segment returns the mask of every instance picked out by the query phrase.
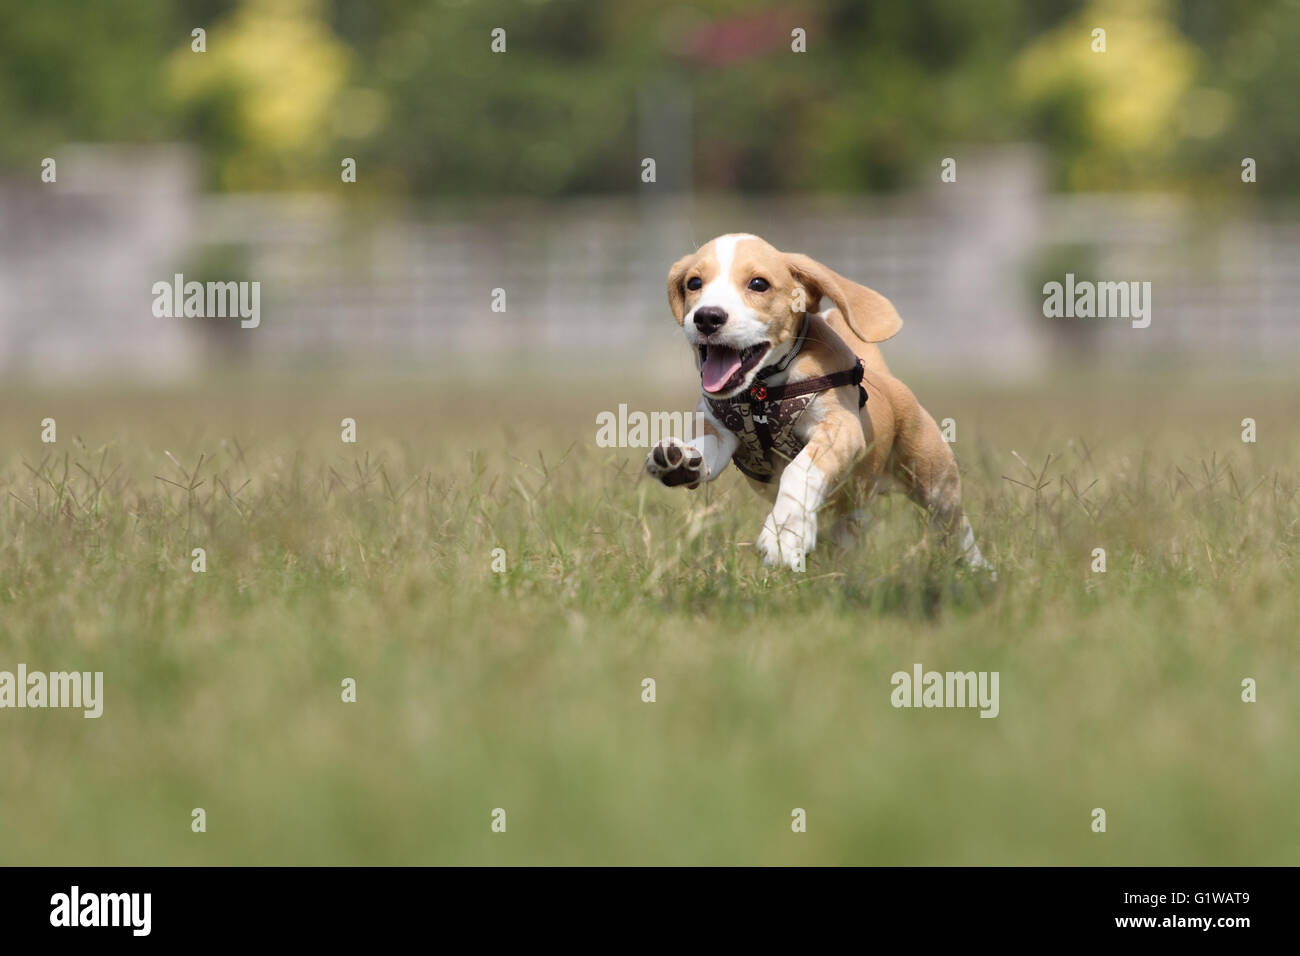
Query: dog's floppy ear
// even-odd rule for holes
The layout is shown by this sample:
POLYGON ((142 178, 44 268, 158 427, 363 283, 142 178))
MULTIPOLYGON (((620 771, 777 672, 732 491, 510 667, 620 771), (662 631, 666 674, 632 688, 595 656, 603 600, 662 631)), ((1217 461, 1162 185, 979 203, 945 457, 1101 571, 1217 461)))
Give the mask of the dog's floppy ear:
POLYGON ((813 312, 824 295, 841 311, 847 325, 864 342, 879 342, 889 339, 900 330, 903 321, 889 300, 873 290, 845 278, 808 256, 800 254, 786 254, 787 263, 795 279, 804 285, 809 294, 808 309, 813 312))
POLYGON ((686 272, 697 256, 694 252, 683 257, 673 264, 668 273, 667 280, 667 291, 670 307, 679 325, 683 323, 685 312, 685 295, 684 280, 686 272))

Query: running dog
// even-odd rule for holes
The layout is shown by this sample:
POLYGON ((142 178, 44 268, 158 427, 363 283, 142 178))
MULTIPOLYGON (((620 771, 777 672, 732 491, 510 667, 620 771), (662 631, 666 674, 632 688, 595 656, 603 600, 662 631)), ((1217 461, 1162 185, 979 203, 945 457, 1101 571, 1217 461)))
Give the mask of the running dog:
POLYGON ((644 466, 649 475, 666 485, 693 488, 717 478, 732 462, 773 505, 755 544, 767 563, 801 571, 817 542, 822 513, 840 518, 836 536, 851 539, 861 513, 850 511, 850 489, 858 484, 868 500, 881 492, 902 491, 929 513, 932 525, 967 565, 988 569, 961 505, 960 480, 954 456, 931 415, 889 370, 876 344, 895 336, 903 322, 888 299, 804 255, 781 252, 754 235, 734 234, 720 236, 673 264, 666 279, 669 304, 696 356, 701 382, 702 433, 689 442, 667 438, 652 449, 644 466), (835 307, 817 312, 823 297, 835 307))

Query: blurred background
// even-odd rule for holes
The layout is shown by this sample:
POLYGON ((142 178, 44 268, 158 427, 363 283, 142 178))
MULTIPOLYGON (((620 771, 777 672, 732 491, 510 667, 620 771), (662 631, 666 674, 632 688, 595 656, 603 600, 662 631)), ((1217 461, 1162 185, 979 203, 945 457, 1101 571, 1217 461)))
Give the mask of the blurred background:
POLYGON ((806 252, 893 298, 907 324, 888 352, 895 365, 989 380, 1042 379, 1070 366, 1109 371, 1291 370, 1300 354, 1300 57, 1298 0, 985 0, 713 2, 205 0, 0 4, 0 372, 7 380, 182 379, 231 367, 271 373, 302 369, 480 375, 537 363, 571 377, 632 373, 692 377, 665 304, 662 278, 672 260, 722 231, 755 231, 782 248, 806 252), (260 281, 262 326, 244 331, 234 319, 155 318, 151 285, 180 273, 189 281, 260 281), (1078 279, 1152 282, 1153 323, 1043 318, 1043 282, 1078 279), (356 160, 356 183, 341 181, 343 160, 356 160), (793 29, 805 30, 807 52, 792 52, 793 29), (956 182, 939 179, 946 158, 956 160, 956 182), (1093 52, 1093 29, 1106 30, 1106 52, 1093 52), (1255 160, 1257 182, 1242 182, 1244 159, 1255 160), (41 181, 45 159, 56 160, 56 181, 41 181), (505 31, 505 53, 491 51, 495 28, 505 31), (204 29, 206 53, 192 50, 194 29, 204 29), (505 312, 493 311, 493 289, 505 289, 505 312), (654 159, 654 182, 643 181, 644 159, 654 159))

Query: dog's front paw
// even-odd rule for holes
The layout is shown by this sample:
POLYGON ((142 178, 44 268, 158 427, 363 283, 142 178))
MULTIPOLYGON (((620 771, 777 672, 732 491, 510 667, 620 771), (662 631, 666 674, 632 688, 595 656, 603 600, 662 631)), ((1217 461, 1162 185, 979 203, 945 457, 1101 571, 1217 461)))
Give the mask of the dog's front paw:
POLYGON ((763 556, 764 564, 768 566, 782 565, 794 571, 804 572, 806 555, 815 548, 817 536, 817 517, 815 512, 797 510, 780 519, 773 513, 769 515, 757 540, 756 547, 763 556))
POLYGON ((695 488, 703 478, 703 457, 697 449, 675 438, 661 440, 650 452, 645 463, 645 471, 653 478, 670 487, 685 485, 689 488, 695 488))

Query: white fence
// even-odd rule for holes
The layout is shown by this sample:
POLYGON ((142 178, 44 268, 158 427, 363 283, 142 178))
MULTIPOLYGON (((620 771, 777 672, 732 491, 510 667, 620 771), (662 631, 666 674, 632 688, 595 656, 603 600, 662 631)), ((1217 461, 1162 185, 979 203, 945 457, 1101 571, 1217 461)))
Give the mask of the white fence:
POLYGON ((184 148, 141 149, 72 147, 60 152, 57 183, 0 182, 0 372, 7 376, 184 377, 220 360, 272 369, 314 364, 491 372, 518 362, 548 363, 570 374, 624 372, 683 362, 664 296, 664 275, 670 262, 718 232, 757 232, 783 248, 805 252, 892 298, 905 320, 904 330, 887 348, 892 362, 997 379, 1045 374, 1065 361, 1147 368, 1169 364, 1275 366, 1300 360, 1300 213, 1242 204, 1233 214, 1207 218, 1189 201, 1167 196, 1059 196, 1042 191, 1039 156, 1027 147, 962 160, 958 182, 887 198, 684 198, 645 186, 639 196, 544 203, 506 200, 473 210, 450 204, 361 207, 345 192, 316 195, 209 195, 197 192, 194 155, 184 148), (1125 321, 1043 318, 1041 284, 1070 270, 1081 280, 1152 282, 1151 327, 1135 330, 1125 321), (178 273, 195 280, 261 282, 261 326, 240 331, 239 323, 153 316, 151 286, 178 273), (506 312, 491 310, 495 289, 505 290, 506 312))

